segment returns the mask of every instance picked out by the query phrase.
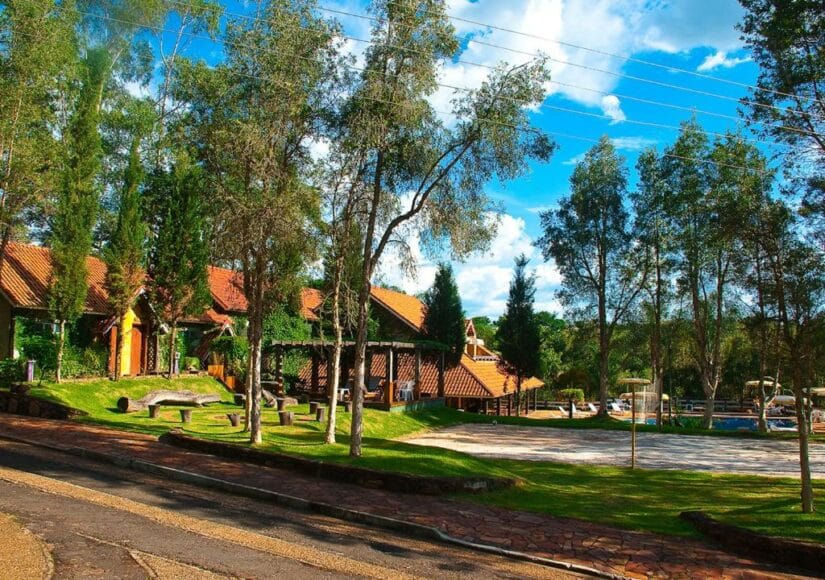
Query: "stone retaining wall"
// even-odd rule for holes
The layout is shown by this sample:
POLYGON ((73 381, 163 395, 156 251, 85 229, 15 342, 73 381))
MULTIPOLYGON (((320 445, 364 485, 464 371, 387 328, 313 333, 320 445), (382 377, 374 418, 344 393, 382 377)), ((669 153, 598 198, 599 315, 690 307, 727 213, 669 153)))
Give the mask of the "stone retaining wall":
POLYGON ((76 409, 57 403, 28 396, 28 387, 21 385, 13 385, 10 390, 0 390, 0 412, 4 412, 26 416, 65 420, 87 415, 84 411, 76 409))
POLYGON ((182 431, 176 429, 161 437, 162 442, 195 451, 220 456, 269 467, 292 469, 317 477, 371 488, 384 489, 397 492, 437 495, 459 492, 483 492, 510 487, 516 484, 516 480, 504 478, 442 477, 420 476, 415 475, 381 471, 355 466, 325 462, 278 453, 269 452, 234 444, 206 440, 185 435, 182 431))
POLYGON ((690 523, 703 534, 711 538, 720 545, 739 554, 760 560, 815 572, 819 575, 825 571, 825 545, 784 538, 763 535, 740 527, 720 522, 700 511, 690 511, 680 513, 680 518, 690 523))

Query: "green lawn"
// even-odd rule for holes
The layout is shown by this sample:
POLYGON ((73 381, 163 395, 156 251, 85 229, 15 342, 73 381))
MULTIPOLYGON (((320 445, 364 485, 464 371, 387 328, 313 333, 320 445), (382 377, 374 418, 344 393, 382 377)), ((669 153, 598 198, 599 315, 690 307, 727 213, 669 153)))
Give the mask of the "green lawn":
MULTIPOLYGON (((646 470, 476 458, 454 451, 410 445, 396 439, 422 431, 467 421, 489 421, 493 419, 446 409, 397 414, 365 409, 364 454, 356 461, 348 457, 349 414, 339 412, 337 445, 322 445, 323 426, 309 419, 307 405, 295 406, 296 424, 291 427, 279 427, 275 410, 264 410, 264 448, 275 451, 380 469, 427 475, 487 475, 519 478, 522 483, 516 488, 466 497, 471 501, 669 534, 692 535, 694 530, 677 518, 680 511, 700 508, 724 521, 769 534, 800 538, 825 543, 825 512, 803 517, 798 508, 799 486, 796 480, 752 476, 720 475, 683 471, 646 470)), ((171 384, 163 379, 127 379, 115 384, 107 380, 45 385, 30 392, 88 411, 89 415, 81 420, 158 435, 179 426, 190 434, 245 445, 247 436, 229 425, 225 415, 239 410, 231 402, 231 395, 210 378, 185 378, 171 384), (223 402, 193 411, 193 423, 182 426, 177 408, 163 408, 159 419, 149 419, 147 411, 126 415, 116 412, 115 401, 121 396, 139 397, 155 388, 184 388, 199 392, 222 392, 223 402)), ((497 418, 498 422, 588 428, 626 429, 627 425, 611 420, 538 421, 516 418, 497 418)), ((815 492, 819 498, 825 498, 825 481, 818 481, 815 492)))

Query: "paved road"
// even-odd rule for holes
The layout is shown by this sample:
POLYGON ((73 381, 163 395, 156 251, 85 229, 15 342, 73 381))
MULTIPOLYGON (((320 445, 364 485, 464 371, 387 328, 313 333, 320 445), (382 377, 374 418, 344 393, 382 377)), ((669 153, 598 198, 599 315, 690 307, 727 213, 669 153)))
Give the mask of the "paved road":
POLYGON ((405 537, 388 532, 288 510, 260 502, 175 483, 25 445, 0 441, 0 513, 10 514, 51 547, 55 577, 64 578, 243 578, 435 577, 444 578, 466 576, 482 578, 568 578, 573 576, 553 569, 405 537))
MULTIPOLYGON (((435 431, 406 440, 407 443, 446 448, 478 456, 579 464, 630 465, 630 433, 617 431, 479 424, 465 424, 435 431)), ((792 440, 775 440, 709 436, 690 436, 654 433, 637 433, 637 464, 641 467, 654 469, 681 469, 725 473, 743 473, 770 476, 785 476, 798 477, 798 443, 792 440)), ((815 444, 810 446, 811 468, 814 478, 825 478, 825 445, 815 444)))

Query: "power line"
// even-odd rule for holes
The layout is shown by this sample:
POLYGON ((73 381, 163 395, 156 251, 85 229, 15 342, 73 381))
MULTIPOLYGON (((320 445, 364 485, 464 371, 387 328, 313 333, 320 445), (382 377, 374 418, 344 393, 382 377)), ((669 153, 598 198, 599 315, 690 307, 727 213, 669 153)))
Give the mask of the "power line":
MULTIPOLYGON (((545 58, 552 62, 616 77, 654 85, 670 89, 759 107, 772 109, 784 114, 810 116, 809 113, 728 96, 683 86, 594 67, 560 59, 543 54, 516 49, 475 39, 471 41, 478 44, 535 58, 545 58)), ((734 120, 743 123, 739 117, 692 108, 626 95, 620 95, 614 92, 607 92, 587 87, 550 80, 558 85, 595 93, 614 96, 655 106, 683 110, 696 114, 701 114, 734 120)), ((755 124, 772 127, 797 134, 819 137, 818 133, 767 121, 756 121, 755 124)), ((319 10, 341 15, 381 22, 379 18, 352 12, 320 6, 319 10)), ((493 70, 494 66, 458 58, 453 62, 493 70)), ((343 34, 340 38, 370 45, 378 45, 374 41, 343 34)), ((225 14, 235 16, 255 22, 263 19, 244 14, 226 11, 225 14)), ((382 46, 415 52, 421 52, 409 47, 383 44, 382 46)), ((328 31, 306 27, 299 27, 309 32, 327 33, 328 31)), ((172 0, 175 5, 191 6, 179 0, 172 0)))
MULTIPOLYGON (((478 122, 508 127, 514 129, 539 135, 548 134, 562 136, 598 143, 597 139, 578 136, 572 136, 562 133, 551 131, 544 132, 538 129, 521 127, 486 118, 475 118, 478 122)), ((749 167, 723 163, 707 159, 686 157, 662 152, 663 156, 678 158, 702 163, 764 173, 749 167)), ((278 83, 287 86, 291 85, 282 80, 254 75, 226 68, 225 70, 231 74, 261 81, 278 83)), ((593 117, 610 119, 609 116, 552 106, 546 106, 544 104, 540 107, 593 117)), ((625 122, 633 122, 644 125, 680 131, 681 127, 626 119, 625 122)), ((128 24, 139 24, 135 22, 91 13, 80 12, 85 15, 128 24)), ((364 100, 398 107, 397 103, 373 97, 359 96, 364 100)), ((143 27, 156 30, 161 32, 176 33, 176 31, 161 27, 143 24, 143 27)), ((443 111, 431 107, 432 111, 438 114, 459 117, 453 112, 443 111)), ((441 84, 437 85, 441 87, 457 90, 472 91, 470 89, 441 84)), ((523 106, 529 104, 523 101, 507 97, 500 97, 504 100, 514 101, 523 106)), ((366 69, 349 65, 343 65, 354 70, 366 73, 371 72, 366 69)), ((250 49, 255 47, 230 42, 229 45, 250 49)), ((184 33, 185 35, 197 38, 212 39, 193 33, 184 33)), ((706 134, 724 138, 728 135, 705 131, 706 134)), ((296 54, 289 54, 289 56, 304 60, 312 60, 296 54)))
MULTIPOLYGON (((557 44, 621 60, 658 68, 673 72, 677 72, 715 81, 751 89, 759 90, 785 97, 800 98, 825 106, 825 102, 813 97, 805 95, 797 95, 780 91, 765 89, 752 85, 722 78, 681 68, 618 54, 573 43, 552 39, 538 35, 457 16, 447 15, 451 20, 466 23, 533 39, 557 44)), ((423 12, 431 14, 428 10, 423 12)), ((326 8, 318 8, 323 10, 326 8)))
MULTIPOLYGON (((558 111, 593 118, 597 118, 615 121, 617 120, 609 115, 594 113, 542 103, 538 108, 558 111)), ((643 121, 624 117, 620 122, 641 126, 677 131, 682 130, 679 126, 663 124, 650 121, 643 121)), ((80 12, 85 15, 118 22, 137 25, 138 23, 113 17, 90 13, 80 12)), ((475 89, 440 83, 436 83, 436 86, 456 91, 471 92, 475 89)), ((768 141, 760 139, 753 139, 743 138, 746 142, 777 146, 781 145, 774 141, 768 141)), ((163 27, 145 24, 143 27, 161 32, 174 33, 178 32, 163 27)), ((357 72, 366 73, 371 72, 366 69, 353 65, 342 63, 343 66, 357 72)), ((253 48, 250 46, 225 40, 224 43, 230 46, 245 48, 253 48)), ((212 40, 208 37, 187 31, 184 35, 192 37, 212 40)), ((709 131, 705 131, 709 135, 720 138, 727 138, 726 134, 709 131)), ((527 103, 510 98, 519 104, 526 105, 527 103)), ((300 55, 292 54, 297 58, 307 58, 300 55)), ((297 29, 306 30, 302 26, 297 29)), ((397 47, 406 50, 415 50, 397 47)), ((264 52, 274 52, 270 50, 264 52)))

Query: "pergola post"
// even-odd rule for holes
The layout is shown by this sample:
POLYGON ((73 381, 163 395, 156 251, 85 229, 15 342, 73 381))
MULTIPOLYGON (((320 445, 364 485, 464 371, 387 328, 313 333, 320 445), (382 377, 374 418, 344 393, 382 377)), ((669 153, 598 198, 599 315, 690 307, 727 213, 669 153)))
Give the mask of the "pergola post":
POLYGON ((334 370, 334 360, 333 353, 332 349, 325 349, 327 359, 326 372, 326 389, 327 393, 331 392, 332 383, 334 370))
POLYGON ((440 354, 438 366, 438 391, 437 396, 442 399, 445 395, 445 355, 443 351, 440 354))
POLYGON ((318 392, 317 391, 319 388, 319 357, 317 351, 313 348, 311 355, 311 370, 310 389, 310 393, 318 392))
POLYGON ((513 412, 513 395, 512 393, 508 395, 508 416, 512 416, 513 412))
POLYGON ((531 393, 529 389, 525 394, 527 396, 522 398, 524 398, 524 405, 525 415, 529 415, 530 411, 530 397, 531 393))
MULTIPOLYGON (((372 367, 373 354, 371 350, 367 350, 365 354, 364 368, 364 388, 368 390, 371 382, 372 377, 371 373, 372 367)), ((350 393, 351 398, 354 397, 354 393, 350 393)), ((353 388, 357 387, 353 383, 353 388)))
POLYGON ((385 350, 385 376, 386 380, 385 391, 385 402, 388 406, 391 406, 393 401, 393 390, 395 378, 394 373, 395 368, 394 361, 394 353, 391 347, 385 350))
POLYGON ((496 414, 497 416, 501 416, 501 397, 497 397, 499 398, 496 398, 496 414))
POLYGON ((275 349, 275 372, 276 394, 280 396, 284 395, 283 359, 284 353, 282 348, 279 347, 275 349))
POLYGON ((489 403, 488 399, 483 399, 482 405, 483 413, 484 415, 488 415, 488 407, 489 403))
POLYGON ((421 372, 422 358, 420 349, 416 348, 415 350, 414 373, 414 400, 418 401, 421 397, 421 372))

